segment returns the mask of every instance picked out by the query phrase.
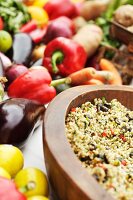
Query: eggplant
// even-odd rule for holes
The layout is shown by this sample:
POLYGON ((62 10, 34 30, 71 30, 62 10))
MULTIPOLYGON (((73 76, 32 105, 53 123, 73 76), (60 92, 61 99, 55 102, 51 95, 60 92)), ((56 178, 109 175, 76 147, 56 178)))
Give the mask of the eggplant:
POLYGON ((3 64, 1 57, 0 58, 0 76, 4 76, 4 70, 3 67, 4 69, 3 64))
POLYGON ((42 65, 43 61, 43 58, 41 58, 36 61, 32 63, 31 62, 31 67, 34 66, 42 66, 43 64, 42 65))
POLYGON ((21 148, 24 146, 27 140, 32 134, 38 123, 42 118, 43 115, 45 111, 45 107, 33 101, 27 99, 17 98, 12 98, 4 100, 0 104, 0 144, 11 144, 21 148))
POLYGON ((34 47, 34 44, 31 37, 26 33, 16 33, 15 35, 14 33, 13 42, 12 48, 8 53, 7 51, 7 56, 9 56, 13 63, 18 64, 22 64, 26 66, 28 66, 30 62, 32 54, 32 51, 34 47))

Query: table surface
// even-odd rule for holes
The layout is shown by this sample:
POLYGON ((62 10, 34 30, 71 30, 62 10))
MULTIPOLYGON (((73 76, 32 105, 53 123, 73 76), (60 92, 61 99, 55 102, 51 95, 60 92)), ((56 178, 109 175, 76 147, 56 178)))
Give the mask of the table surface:
POLYGON ((28 140, 25 146, 22 150, 24 155, 24 167, 36 167, 40 169, 44 172, 46 173, 46 171, 43 152, 42 135, 42 126, 40 125, 35 131, 33 134, 28 140))

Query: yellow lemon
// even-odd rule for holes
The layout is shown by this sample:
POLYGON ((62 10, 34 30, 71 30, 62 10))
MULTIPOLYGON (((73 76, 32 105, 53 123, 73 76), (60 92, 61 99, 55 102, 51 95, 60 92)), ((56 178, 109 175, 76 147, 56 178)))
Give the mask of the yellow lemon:
POLYGON ((10 175, 4 168, 0 167, 0 177, 5 177, 3 178, 11 179, 11 176, 10 175))
POLYGON ((26 188, 25 192, 24 194, 28 197, 38 195, 42 195, 47 196, 48 194, 48 184, 46 176, 40 169, 32 167, 28 167, 24 169, 23 169, 20 171, 18 173, 15 177, 14 182, 15 180, 16 185, 20 188, 26 188))
POLYGON ((31 197, 30 197, 26 200, 50 200, 46 197, 42 196, 33 196, 31 197))
POLYGON ((0 147, 0 167, 4 168, 11 176, 12 177, 14 177, 18 172, 20 170, 23 168, 24 160, 24 158, 22 152, 16 147, 12 145, 1 144, 0 147))
POLYGON ((43 26, 47 24, 48 22, 48 14, 47 13, 43 8, 35 6, 29 6, 28 9, 28 11, 31 15, 32 19, 36 20, 38 24, 38 25, 43 26))

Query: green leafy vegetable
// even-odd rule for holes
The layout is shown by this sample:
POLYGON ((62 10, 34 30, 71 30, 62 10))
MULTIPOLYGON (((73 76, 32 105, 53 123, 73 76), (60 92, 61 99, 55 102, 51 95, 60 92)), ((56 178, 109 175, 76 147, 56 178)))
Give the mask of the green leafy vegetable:
MULTIPOLYGON (((106 11, 99 17, 95 20, 95 23, 102 28, 104 34, 103 39, 101 45, 110 47, 119 48, 121 44, 118 40, 115 39, 110 36, 110 29, 111 21, 113 17, 114 13, 117 9, 119 7, 126 4, 130 4, 133 5, 133 0, 112 0, 109 5, 106 11)), ((113 56, 114 52, 112 51, 108 51, 107 53, 106 51, 106 55, 109 59, 110 58, 113 56)))
POLYGON ((108 8, 100 17, 96 19, 95 23, 101 27, 104 33, 103 40, 101 44, 104 46, 111 46, 117 48, 120 46, 120 42, 119 42, 116 40, 110 37, 110 25, 113 15, 115 11, 121 4, 121 0, 112 0, 108 7, 108 8))
POLYGON ((0 0, 0 16, 3 18, 4 22, 4 28, 5 30, 10 32, 13 33, 18 32, 20 27, 31 19, 31 18, 30 14, 29 14, 26 6, 21 2, 17 0, 0 0))

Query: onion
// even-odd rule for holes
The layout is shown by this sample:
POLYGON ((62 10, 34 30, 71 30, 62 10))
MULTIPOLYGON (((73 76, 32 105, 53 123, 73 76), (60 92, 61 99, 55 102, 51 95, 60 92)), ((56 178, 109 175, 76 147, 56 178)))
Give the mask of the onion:
POLYGON ((6 69, 8 70, 5 70, 5 75, 8 80, 8 85, 12 83, 16 78, 27 71, 28 71, 28 68, 26 66, 17 64, 12 64, 11 66, 6 69))
POLYGON ((0 52, 0 58, 2 62, 3 66, 4 71, 5 70, 10 66, 12 65, 12 62, 11 61, 7 56, 0 52))

